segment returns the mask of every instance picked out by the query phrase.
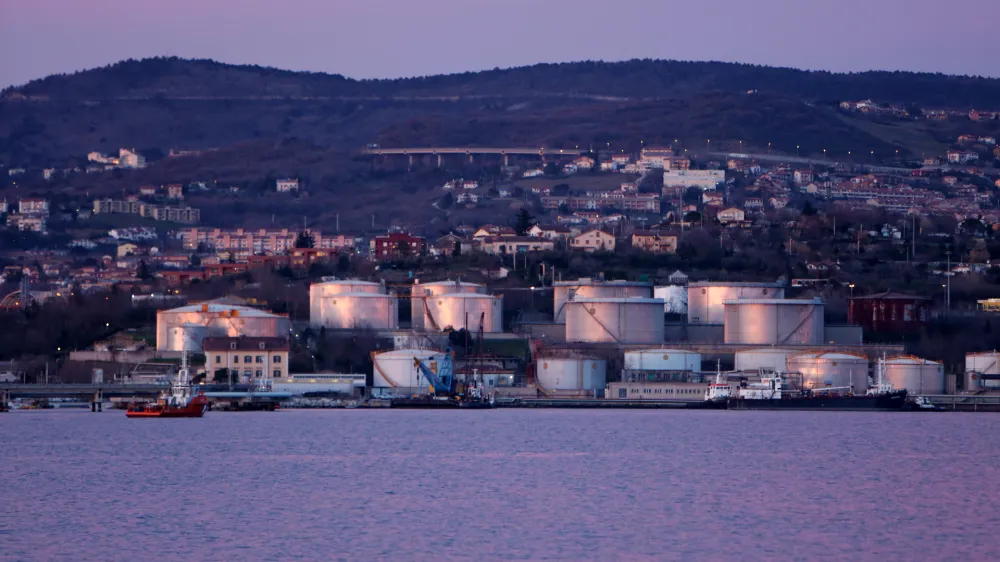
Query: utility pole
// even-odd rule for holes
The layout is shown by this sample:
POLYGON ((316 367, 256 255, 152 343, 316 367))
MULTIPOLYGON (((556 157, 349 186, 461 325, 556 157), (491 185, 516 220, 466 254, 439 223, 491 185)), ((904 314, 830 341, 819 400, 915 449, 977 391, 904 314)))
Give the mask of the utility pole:
POLYGON ((950 258, 951 250, 946 251, 947 259, 947 269, 945 274, 947 278, 947 284, 946 303, 947 311, 950 312, 950 305, 951 301, 950 292, 950 281, 951 277, 950 258))

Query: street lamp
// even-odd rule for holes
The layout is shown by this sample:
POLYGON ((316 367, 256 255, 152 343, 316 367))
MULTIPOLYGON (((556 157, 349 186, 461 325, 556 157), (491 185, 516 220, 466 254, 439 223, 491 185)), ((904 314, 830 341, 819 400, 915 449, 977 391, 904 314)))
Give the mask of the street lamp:
POLYGON ((851 296, 852 299, 853 297, 853 293, 855 286, 855 284, 854 283, 850 283, 849 285, 851 296))
POLYGON ((796 145, 796 156, 798 157, 800 153, 800 145, 796 145))

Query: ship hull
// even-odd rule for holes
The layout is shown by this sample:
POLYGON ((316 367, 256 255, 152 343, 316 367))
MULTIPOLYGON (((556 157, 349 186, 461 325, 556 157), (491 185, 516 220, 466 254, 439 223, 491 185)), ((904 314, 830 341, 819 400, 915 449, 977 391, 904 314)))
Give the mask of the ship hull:
POLYGON ((426 409, 489 409, 493 407, 490 403, 477 401, 463 401, 452 399, 444 400, 420 397, 418 398, 396 398, 391 401, 391 408, 426 409))
POLYGON ((824 410, 847 411, 903 411, 907 406, 905 390, 889 394, 874 396, 815 397, 797 397, 767 400, 738 398, 728 399, 727 408, 731 410, 824 410))
POLYGON ((141 407, 130 408, 126 413, 127 418, 198 418, 203 417, 208 408, 208 400, 200 396, 195 398, 185 406, 181 407, 162 407, 158 406, 148 407, 141 407))

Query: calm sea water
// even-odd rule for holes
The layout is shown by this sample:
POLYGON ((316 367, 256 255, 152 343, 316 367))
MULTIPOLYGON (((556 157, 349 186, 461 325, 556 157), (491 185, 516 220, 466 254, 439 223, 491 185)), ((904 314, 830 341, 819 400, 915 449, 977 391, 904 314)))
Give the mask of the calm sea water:
POLYGON ((278 560, 438 560, 442 559, 741 560, 837 559, 848 560, 1000 560, 1000 414, 779 412, 498 411, 444 412, 356 411, 211 412, 202 420, 127 420, 122 412, 53 411, 0 413, 0 560, 278 560))

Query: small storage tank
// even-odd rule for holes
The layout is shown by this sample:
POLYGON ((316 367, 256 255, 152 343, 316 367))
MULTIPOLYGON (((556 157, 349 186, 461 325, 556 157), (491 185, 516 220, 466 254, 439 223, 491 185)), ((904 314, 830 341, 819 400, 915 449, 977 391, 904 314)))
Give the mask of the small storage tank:
POLYGON ((206 335, 206 327, 199 324, 190 323, 189 322, 170 328, 170 349, 178 351, 185 351, 193 353, 198 353, 202 351, 202 343, 206 335))
POLYGON ((967 353, 966 358, 966 382, 965 391, 975 391, 985 389, 995 389, 1000 388, 1000 352, 996 351, 977 353, 967 353))
POLYGON ((824 305, 822 299, 816 298, 812 300, 769 299, 741 299, 724 301, 725 315, 724 342, 728 344, 747 344, 770 345, 803 344, 814 345, 823 343, 824 327, 824 305))
POLYGON ((807 353, 789 357, 788 364, 789 377, 793 386, 797 385, 797 374, 801 375, 801 383, 803 388, 819 389, 825 387, 848 387, 853 385, 855 394, 864 394, 868 388, 869 360, 866 356, 844 353, 832 352, 820 353, 807 353))
POLYGON ((157 312, 156 329, 156 348, 160 351, 180 351, 180 342, 173 328, 187 324, 196 324, 204 327, 202 337, 288 337, 290 330, 290 322, 287 316, 274 314, 247 306, 215 303, 201 303, 157 312))
POLYGON ((735 352, 735 371, 770 371, 784 373, 789 372, 788 357, 802 353, 799 351, 770 347, 760 347, 735 352))
POLYGON ((536 360, 536 383, 546 391, 570 391, 591 392, 604 389, 607 381, 607 361, 602 359, 583 357, 543 357, 536 360))
POLYGON ((694 282, 687 285, 687 305, 688 323, 695 324, 723 324, 725 320, 725 310, 724 303, 729 300, 744 298, 755 299, 784 299, 785 285, 781 283, 704 282, 694 282))
POLYGON ((911 356, 900 356, 878 361, 884 366, 884 376, 897 390, 906 389, 910 395, 933 395, 945 393, 945 377, 943 364, 911 356))
POLYGON ((474 294, 487 294, 487 289, 484 285, 459 281, 442 281, 414 284, 411 291, 411 310, 412 328, 418 330, 437 329, 431 321, 433 314, 428 317, 428 312, 435 305, 428 297, 457 293, 474 294))
POLYGON ((337 279, 325 278, 322 282, 311 284, 309 289, 310 303, 310 321, 315 325, 320 326, 321 310, 321 300, 326 297, 339 294, 350 293, 362 293, 383 294, 387 292, 384 284, 359 280, 347 279, 337 279))
POLYGON ((366 329, 385 330, 398 328, 398 301, 394 293, 387 294, 364 292, 348 292, 319 297, 315 300, 319 315, 311 320, 312 325, 332 329, 366 329))
POLYGON ((426 298, 425 318, 428 325, 433 328, 443 330, 450 327, 455 330, 466 329, 473 331, 478 331, 481 324, 484 332, 489 333, 498 333, 503 331, 502 322, 503 296, 497 296, 474 293, 451 293, 426 298))
POLYGON ((420 388, 426 389, 428 385, 426 378, 421 374, 419 369, 414 363, 415 358, 424 362, 436 374, 438 364, 445 352, 437 350, 419 349, 412 348, 388 351, 380 353, 373 353, 373 387, 384 389, 388 392, 399 394, 413 394, 420 388))
POLYGON ((664 302, 660 299, 634 297, 636 298, 577 298, 566 303, 566 342, 606 342, 624 344, 662 344, 664 340, 664 302))
POLYGON ((658 348, 627 351, 624 354, 624 365, 626 369, 640 371, 677 371, 696 372, 702 369, 702 357, 700 353, 684 350, 658 348))
POLYGON ((613 281, 602 282, 587 278, 582 278, 575 281, 558 281, 553 284, 554 302, 554 323, 566 323, 566 303, 571 300, 586 298, 653 298, 653 285, 647 282, 613 281))

